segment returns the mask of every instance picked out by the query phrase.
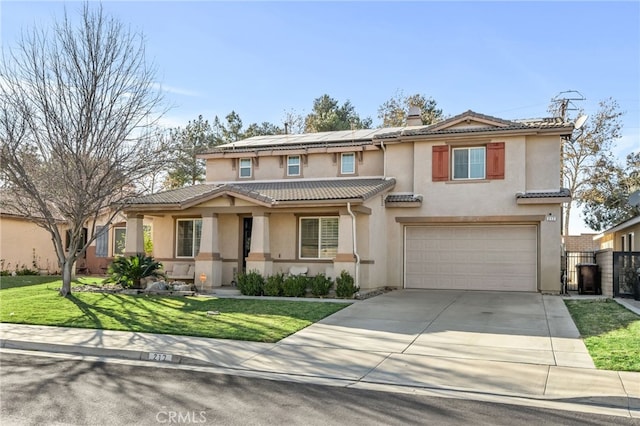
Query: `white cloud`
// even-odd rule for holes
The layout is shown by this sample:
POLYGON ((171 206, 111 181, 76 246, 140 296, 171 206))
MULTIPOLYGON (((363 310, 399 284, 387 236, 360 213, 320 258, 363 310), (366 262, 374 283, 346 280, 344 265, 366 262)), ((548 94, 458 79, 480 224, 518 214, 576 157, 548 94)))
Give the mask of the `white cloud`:
POLYGON ((201 97, 202 95, 198 92, 187 89, 185 89, 160 83, 154 83, 155 88, 164 92, 183 96, 194 97, 201 97))

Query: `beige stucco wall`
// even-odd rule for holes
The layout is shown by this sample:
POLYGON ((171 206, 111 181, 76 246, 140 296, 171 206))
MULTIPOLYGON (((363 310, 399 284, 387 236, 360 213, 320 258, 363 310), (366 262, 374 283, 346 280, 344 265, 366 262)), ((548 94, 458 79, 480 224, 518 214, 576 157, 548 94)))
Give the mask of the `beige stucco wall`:
MULTIPOLYGON (((237 166, 237 159, 230 158, 208 159, 206 167, 207 182, 270 180, 310 178, 333 178, 341 176, 340 171, 341 152, 312 153, 303 155, 301 150, 301 176, 287 176, 287 155, 278 155, 270 156, 262 155, 253 158, 252 178, 239 178, 239 172, 237 166)), ((356 177, 369 176, 381 176, 383 173, 382 150, 372 150, 360 151, 359 148, 356 152, 356 173, 344 176, 356 177)))
POLYGON ((52 273, 59 270, 56 253, 49 232, 24 219, 2 216, 0 216, 0 259, 4 260, 3 269, 11 271, 26 268, 33 269, 34 255, 38 267, 43 268, 48 268, 49 272, 52 273))
MULTIPOLYGON (((396 174, 405 177, 408 169, 413 171, 414 193, 425 196, 420 208, 387 208, 387 278, 389 285, 403 287, 403 262, 404 226, 396 222, 396 217, 443 218, 450 222, 471 220, 481 224, 484 217, 504 217, 505 222, 517 223, 519 216, 526 217, 523 223, 534 223, 538 226, 539 248, 538 287, 540 291, 555 293, 560 291, 560 253, 561 249, 560 208, 558 204, 535 204, 517 205, 515 193, 534 190, 558 189, 559 175, 554 170, 559 168, 559 139, 537 138, 533 141, 520 137, 505 138, 501 137, 482 142, 505 142, 505 178, 498 180, 433 182, 431 174, 432 145, 442 145, 448 141, 421 141, 410 143, 405 146, 388 144, 389 157, 394 159, 388 163, 388 176, 401 180, 396 174), (531 152, 539 167, 527 167, 527 173, 522 173, 523 165, 531 163, 526 154, 531 152), (555 218, 556 221, 538 220, 531 222, 531 216, 555 218), (407 146, 413 146, 413 153, 407 152, 407 146)), ((453 144, 460 146, 479 141, 471 139, 453 144)), ((402 192, 408 190, 406 186, 398 185, 393 192, 402 192)))
POLYGON ((526 191, 557 189, 560 185, 560 171, 558 159, 560 158, 560 145, 557 137, 532 137, 527 138, 526 147, 526 191))
POLYGON ((627 227, 623 230, 618 231, 614 233, 613 240, 614 251, 623 251, 622 244, 622 236, 624 235, 628 237, 629 234, 633 234, 633 243, 634 251, 640 251, 640 223, 635 225, 627 227))

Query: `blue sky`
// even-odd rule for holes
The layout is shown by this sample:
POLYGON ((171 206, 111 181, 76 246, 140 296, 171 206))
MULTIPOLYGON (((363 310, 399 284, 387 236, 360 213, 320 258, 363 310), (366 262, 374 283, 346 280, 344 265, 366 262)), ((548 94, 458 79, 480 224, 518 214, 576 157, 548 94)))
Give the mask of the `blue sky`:
MULTIPOLYGON (((566 90, 579 90, 588 100, 574 103, 588 112, 596 110, 598 101, 608 97, 616 99, 625 112, 623 136, 614 151, 620 157, 640 148, 640 2, 363 2, 322 2, 104 1, 104 10, 145 35, 148 55, 154 61, 168 101, 174 106, 164 119, 167 126, 182 126, 200 114, 209 120, 235 110, 246 124, 266 121, 281 125, 286 111, 309 114, 314 99, 326 93, 342 102, 350 100, 361 117, 370 116, 377 125, 377 108, 400 89, 406 94, 421 93, 434 98, 445 114, 454 115, 469 109, 507 119, 545 116, 551 98, 566 90)), ((13 45, 22 28, 35 25, 46 26, 62 15, 65 2, 0 1, 2 47, 13 45)), ((65 3, 72 16, 82 5, 78 2, 65 3)))

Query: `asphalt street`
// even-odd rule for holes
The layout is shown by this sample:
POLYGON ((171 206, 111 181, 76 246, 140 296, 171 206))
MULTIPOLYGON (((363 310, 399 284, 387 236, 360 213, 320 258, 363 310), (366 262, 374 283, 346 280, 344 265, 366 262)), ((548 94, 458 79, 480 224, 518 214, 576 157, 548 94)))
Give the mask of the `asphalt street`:
POLYGON ((360 425, 452 424, 457 425, 525 425, 535 424, 568 425, 638 425, 637 419, 457 399, 278 381, 168 368, 91 360, 66 359, 62 357, 34 356, 28 353, 2 351, 0 355, 0 419, 2 424, 21 425, 39 424, 104 425, 212 424, 219 425, 360 425))

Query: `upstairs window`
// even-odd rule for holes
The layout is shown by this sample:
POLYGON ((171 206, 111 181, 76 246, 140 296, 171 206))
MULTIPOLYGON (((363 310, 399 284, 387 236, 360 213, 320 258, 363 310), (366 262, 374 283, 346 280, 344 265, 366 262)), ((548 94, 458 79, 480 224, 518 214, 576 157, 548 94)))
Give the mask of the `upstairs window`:
POLYGON ((341 156, 341 174, 355 174, 355 153, 343 153, 341 156))
POLYGON ((176 234, 176 257, 194 258, 199 254, 202 225, 202 219, 177 219, 176 234))
POLYGON ((451 148, 449 145, 434 145, 432 148, 432 181, 471 180, 491 180, 504 179, 505 175, 505 146, 504 142, 488 143, 484 146, 458 147, 451 148))
POLYGON ((299 176, 300 174, 300 156, 298 155, 287 156, 287 176, 299 176))
POLYGON ((244 158, 239 160, 239 177, 242 178, 251 178, 252 176, 252 160, 249 158, 244 158))
POLYGON ((452 153, 453 160, 452 167, 454 180, 461 179, 485 179, 485 147, 474 147, 472 148, 453 148, 452 153))

